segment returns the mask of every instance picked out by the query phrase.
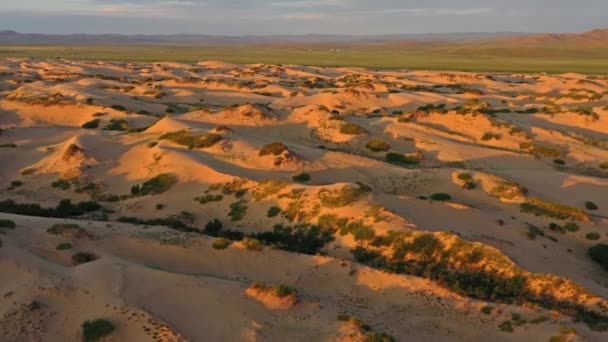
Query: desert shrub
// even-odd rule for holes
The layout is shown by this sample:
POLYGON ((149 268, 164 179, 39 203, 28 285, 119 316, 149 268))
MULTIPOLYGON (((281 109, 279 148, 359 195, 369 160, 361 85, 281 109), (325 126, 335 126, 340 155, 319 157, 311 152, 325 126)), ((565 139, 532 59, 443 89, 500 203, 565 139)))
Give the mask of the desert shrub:
POLYGON ((459 174, 458 174, 457 178, 461 180, 466 182, 467 181, 471 181, 473 177, 472 176, 471 174, 467 173, 461 173, 459 174))
POLYGON ((194 228, 190 226, 185 221, 189 218, 185 218, 180 215, 173 215, 163 218, 146 219, 142 219, 135 217, 127 217, 123 216, 118 218, 117 221, 125 223, 145 225, 150 225, 165 226, 176 230, 188 232, 200 232, 199 230, 194 228))
POLYGON ((370 150, 374 152, 379 152, 386 151, 390 150, 391 146, 389 143, 383 140, 376 138, 372 138, 374 139, 369 140, 366 145, 365 147, 370 150))
POLYGON ((0 201, 0 212, 3 212, 22 215, 48 217, 64 218, 76 216, 80 216, 87 213, 99 210, 101 207, 97 202, 91 201, 81 202, 74 204, 68 199, 64 199, 54 208, 44 208, 37 204, 20 204, 10 200, 0 201))
POLYGON ((78 265, 94 261, 95 260, 99 257, 92 253, 88 252, 79 252, 74 254, 73 254, 71 258, 74 264, 78 265))
POLYGON ((195 199, 201 204, 206 204, 206 203, 222 201, 224 196, 220 195, 207 194, 197 198, 195 199))
POLYGON ((348 218, 344 217, 339 217, 334 214, 324 214, 318 218, 317 225, 323 230, 333 233, 339 230, 344 228, 348 222, 348 218))
POLYGON ((14 222, 14 221, 7 219, 0 219, 0 229, 4 228, 13 229, 17 226, 16 225, 14 222))
POLYGON ((328 243, 333 240, 332 233, 321 229, 320 227, 306 224, 293 226, 286 226, 279 224, 274 226, 273 231, 254 234, 256 240, 261 241, 265 244, 274 246, 281 249, 306 254, 316 254, 328 243))
POLYGON ((239 221, 243 219, 247 211, 248 206, 246 205, 246 201, 242 199, 236 202, 235 202, 230 205, 230 210, 228 214, 228 216, 230 216, 232 221, 239 221))
POLYGON ((19 187, 23 185, 23 182, 19 180, 14 180, 10 182, 10 186, 14 188, 19 187))
POLYGON ((119 131, 125 131, 129 129, 129 125, 127 120, 121 119, 111 119, 109 123, 103 128, 104 130, 119 131))
POLYGON ((93 117, 97 117, 106 116, 107 114, 108 113, 100 112, 96 112, 98 113, 94 113, 93 116, 93 117))
POLYGON ((370 332, 366 334, 365 335, 362 341, 363 342, 394 342, 395 338, 385 333, 374 332, 370 332))
POLYGON ((486 141, 493 140, 491 139, 499 140, 501 139, 501 135, 492 133, 491 132, 487 132, 482 135, 481 140, 486 141))
POLYGON ((599 167, 602 169, 608 169, 608 161, 604 162, 603 162, 599 164, 599 167))
POLYGON ((259 156, 273 155, 276 156, 280 155, 289 150, 287 148, 283 143, 279 142, 274 142, 263 146, 261 150, 259 152, 259 156))
POLYGON ((493 307, 488 305, 486 305, 481 308, 480 312, 486 315, 490 315, 492 313, 493 309, 493 307))
POLYGON ((298 182, 306 182, 310 181, 311 177, 308 173, 302 173, 299 173, 292 176, 292 180, 298 182))
POLYGON ((431 195, 428 197, 432 200, 439 201, 448 201, 452 199, 451 195, 450 195, 446 193, 436 193, 431 195))
POLYGON ((223 227, 223 223, 218 219, 215 219, 211 220, 205 225, 204 232, 209 235, 214 236, 218 236, 218 235, 220 231, 223 227))
POLYGON ((353 235, 354 239, 357 241, 367 241, 371 240, 375 237, 375 233, 372 227, 364 224, 362 221, 354 221, 349 223, 339 231, 341 235, 345 235, 349 233, 353 235))
POLYGON ((94 129, 98 128, 100 121, 100 119, 94 119, 92 120, 87 122, 82 125, 81 127, 85 129, 94 129))
POLYGON ((558 149, 552 147, 541 145, 536 143, 522 142, 519 148, 528 150, 529 153, 536 157, 544 157, 557 158, 562 156, 562 152, 558 149))
POLYGON ((162 194, 170 189, 174 185, 178 182, 176 175, 171 174, 163 173, 165 174, 160 174, 144 182, 136 193, 141 196, 162 194))
POLYGON ((510 320, 509 320, 502 322, 499 326, 500 330, 504 332, 512 332, 514 331, 513 324, 510 320))
POLYGON ((338 190, 334 190, 322 189, 318 194, 320 200, 320 204, 325 207, 330 208, 340 208, 351 204, 357 201, 363 193, 362 187, 356 188, 346 185, 338 190))
POLYGON ((52 187, 57 188, 64 190, 66 190, 70 188, 71 187, 71 183, 66 180, 62 179, 59 179, 51 183, 52 187))
POLYGON ((608 271, 608 245, 606 244, 600 243, 602 244, 597 244, 589 249, 588 252, 589 257, 593 260, 601 265, 602 267, 608 271))
POLYGON ((579 225, 574 222, 569 222, 565 224, 564 227, 565 230, 571 232, 576 232, 580 230, 580 229, 579 225))
POLYGON ((585 201, 585 207, 589 210, 596 210, 600 208, 595 204, 595 203, 591 201, 587 201, 586 203, 585 201))
POLYGON ((89 236, 86 230, 75 224, 56 224, 51 227, 47 229, 47 233, 53 235, 68 236, 76 238, 87 236, 89 236))
POLYGON ((416 165, 420 163, 420 159, 416 156, 412 156, 401 154, 402 153, 388 152, 385 157, 387 162, 392 164, 401 165, 416 165))
POLYGON ((106 336, 110 335, 115 329, 115 327, 113 323, 105 319, 98 319, 91 321, 85 321, 82 325, 82 338, 83 342, 95 342, 106 336))
POLYGON ((294 288, 284 284, 280 284, 276 286, 275 287, 275 293, 279 298, 283 298, 292 295, 296 294, 297 292, 294 288))
POLYGON ((247 250, 256 251, 260 251, 263 249, 263 245, 261 241, 257 239, 247 237, 242 240, 243 245, 247 250))
POLYGON ((576 220, 588 221, 589 219, 586 213, 579 209, 556 203, 536 198, 531 198, 527 202, 520 204, 520 210, 525 213, 530 213, 539 216, 544 216, 557 219, 565 220, 569 219, 576 220))
POLYGON ((281 211, 281 208, 277 206, 272 206, 274 207, 270 207, 267 212, 267 217, 274 217, 278 215, 281 211))
POLYGON ((0 148, 16 148, 17 146, 16 144, 12 143, 3 143, 5 144, 0 144, 0 148))
POLYGON ((564 165, 567 163, 564 160, 560 159, 554 159, 553 162, 554 164, 559 165, 564 165))
POLYGON ((599 233, 595 232, 591 232, 586 234, 586 239, 591 240, 598 240, 602 237, 601 236, 599 233))
POLYGON ((357 135, 366 134, 369 132, 359 125, 355 123, 346 123, 340 127, 340 133, 348 135, 357 135))
POLYGON ((221 250, 225 249, 229 246, 230 246, 232 242, 226 238, 220 237, 213 241, 212 246, 215 249, 221 250))
POLYGON ((59 243, 56 247, 57 250, 67 250, 72 248, 73 247, 71 243, 65 242, 61 242, 63 243, 59 243))

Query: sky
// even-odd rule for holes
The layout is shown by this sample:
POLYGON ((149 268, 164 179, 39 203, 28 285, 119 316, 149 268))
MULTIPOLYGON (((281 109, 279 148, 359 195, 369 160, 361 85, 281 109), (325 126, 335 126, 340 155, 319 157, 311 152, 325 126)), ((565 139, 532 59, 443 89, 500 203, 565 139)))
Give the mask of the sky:
POLYGON ((0 0, 0 30, 9 29, 26 33, 110 33, 133 34, 175 34, 179 33, 219 35, 276 35, 329 34, 362 35, 422 33, 477 32, 582 32, 590 29, 608 27, 608 0, 257 0, 0 0))

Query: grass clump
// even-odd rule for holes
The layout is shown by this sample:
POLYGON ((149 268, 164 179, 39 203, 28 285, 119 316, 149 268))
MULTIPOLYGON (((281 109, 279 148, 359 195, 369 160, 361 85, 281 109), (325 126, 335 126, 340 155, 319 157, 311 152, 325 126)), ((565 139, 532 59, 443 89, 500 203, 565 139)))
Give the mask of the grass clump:
POLYGON ((231 245, 232 243, 230 240, 222 237, 221 237, 213 241, 212 246, 214 249, 221 250, 225 249, 231 245))
POLYGON ((259 152, 259 156, 263 156, 270 155, 278 156, 289 150, 285 147, 287 146, 281 142, 274 142, 263 146, 261 150, 259 152))
POLYGON ((255 238, 245 237, 242 241, 243 246, 248 250, 253 251, 261 251, 264 247, 261 241, 255 238))
POLYGON ((369 241, 375 238, 375 233, 372 227, 364 224, 362 221, 355 221, 348 224, 340 229, 340 234, 345 235, 349 233, 353 235, 354 239, 357 241, 369 241))
POLYGON ((104 319, 98 319, 91 321, 85 321, 82 325, 82 342, 95 342, 106 336, 110 335, 115 329, 114 324, 108 320, 104 319))
POLYGON ((374 152, 384 152, 390 150, 391 146, 389 143, 383 140, 376 138, 372 138, 374 139, 369 140, 366 145, 365 147, 370 150, 374 152))
POLYGON ((94 119, 92 120, 87 122, 81 125, 82 128, 87 129, 94 129, 98 128, 99 124, 101 120, 99 119, 94 119))
POLYGON ((296 182, 307 182, 311 180, 311 176, 307 173, 301 172, 303 173, 299 173, 292 176, 292 180, 296 182))
POLYGON ((539 216, 543 216, 563 220, 574 220, 589 221, 588 215, 583 211, 579 209, 556 203, 536 198, 532 198, 520 205, 520 210, 525 213, 530 213, 539 216))
POLYGON ((589 232, 591 233, 587 233, 585 237, 587 238, 585 239, 591 240, 593 241, 598 240, 602 237, 601 236, 598 232, 589 232))
POLYGON ((493 307, 489 305, 484 305, 480 310, 480 312, 486 315, 490 315, 492 312, 494 308, 493 307))
POLYGON ((206 204, 212 202, 218 202, 223 200, 223 195, 219 195, 207 194, 200 197, 197 197, 195 200, 199 202, 201 204, 206 204))
POLYGON ((340 132, 341 134, 350 135, 359 135, 366 134, 369 132, 359 125, 355 123, 346 123, 340 127, 340 132))
POLYGON ((72 248, 73 247, 71 243, 65 242, 61 242, 63 243, 59 243, 56 247, 57 250, 67 250, 72 248))

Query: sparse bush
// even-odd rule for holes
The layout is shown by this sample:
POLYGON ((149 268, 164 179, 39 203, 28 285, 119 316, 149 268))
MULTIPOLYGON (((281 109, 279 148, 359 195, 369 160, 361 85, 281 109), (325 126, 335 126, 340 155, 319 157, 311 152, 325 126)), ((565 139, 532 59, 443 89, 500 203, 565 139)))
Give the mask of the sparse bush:
POLYGON ((356 188, 346 185, 339 190, 333 190, 323 189, 318 193, 320 201, 322 206, 330 208, 340 208, 351 204, 358 200, 363 193, 362 188, 356 188))
POLYGON ((3 212, 22 215, 47 217, 66 218, 76 216, 80 216, 89 212, 93 212, 98 210, 102 207, 98 203, 93 201, 81 202, 73 205, 69 199, 64 199, 54 208, 43 208, 37 204, 20 204, 10 200, 0 201, 0 212, 3 212))
POLYGON ((82 125, 81 127, 85 129, 94 129, 98 128, 100 121, 100 119, 94 119, 92 120, 87 122, 82 125))
POLYGON ((520 210, 525 213, 530 213, 539 216, 544 216, 557 219, 565 220, 569 219, 587 221, 589 220, 587 214, 582 210, 564 205, 536 198, 531 198, 527 202, 520 204, 520 210))
POLYGON ((17 226, 16 225, 14 222, 14 221, 7 219, 0 219, 0 229, 5 228, 9 229, 13 229, 17 226))
POLYGON ((600 208, 595 204, 595 203, 591 201, 586 201, 585 204, 586 209, 591 210, 596 210, 600 208))
POLYGON ((64 190, 66 190, 70 188, 71 187, 71 183, 68 181, 63 179, 59 179, 51 183, 52 187, 57 188, 64 190))
POLYGON ((267 217, 274 217, 278 215, 281 211, 281 208, 277 206, 272 206, 274 207, 270 207, 267 212, 267 217))
POLYGON ((85 321, 82 325, 82 331, 83 335, 82 338, 83 342, 95 342, 106 336, 110 335, 115 329, 115 327, 113 323, 105 319, 98 319, 91 321, 85 321))
POLYGON ((104 130, 119 131, 125 131, 129 129, 129 125, 127 120, 121 119, 111 119, 109 123, 103 128, 104 130))
POLYGON ((212 244, 212 247, 215 249, 221 250, 225 249, 229 246, 230 246, 232 242, 226 238, 220 237, 221 238, 217 238, 212 244))
POLYGON ((446 193, 435 193, 428 197, 432 200, 439 201, 448 201, 452 199, 451 195, 450 195, 446 193))
POLYGON ((601 236, 599 233, 595 232, 591 232, 586 234, 586 239, 596 241, 594 240, 598 240, 602 237, 601 236))
POLYGON ((308 173, 307 173, 301 172, 303 173, 299 173, 292 176, 292 180, 298 182, 306 182, 310 181, 311 177, 308 173))
POLYGON ((366 145, 365 147, 370 150, 374 152, 381 152, 390 150, 391 146, 389 143, 383 140, 376 138, 372 138, 374 139, 369 140, 366 145))
POLYGON ((194 135, 184 130, 181 131, 173 132, 162 135, 159 139, 162 140, 168 140, 173 142, 179 145, 186 146, 191 149, 208 148, 213 146, 221 140, 222 140, 222 136, 218 134, 214 133, 194 135))
POLYGON ((359 135, 366 134, 369 132, 359 125, 355 123, 346 123, 340 127, 340 133, 347 135, 359 135))
POLYGON ((283 143, 279 142, 274 142, 263 146, 259 153, 259 156, 263 156, 270 155, 278 156, 282 154, 287 151, 289 150, 287 148, 283 143))
POLYGON ((491 139, 499 140, 501 139, 501 135, 500 134, 496 134, 489 132, 487 132, 482 135, 481 140, 486 141, 493 140, 491 139))
POLYGON ((19 187, 23 185, 23 182, 19 180, 13 180, 12 182, 11 180, 10 186, 14 188, 19 187))
POLYGON ((603 162, 599 164, 599 167, 602 169, 608 169, 608 161, 604 162, 603 162))
POLYGON ((196 199, 200 204, 204 204, 212 202, 218 202, 223 200, 223 196, 221 195, 206 194, 206 195, 199 197, 196 199))
POLYGON ((223 227, 223 223, 218 219, 214 219, 206 223, 204 230, 205 233, 212 236, 218 236, 218 235, 220 231, 223 227))
POLYGON ((493 309, 493 307, 488 305, 486 305, 481 308, 480 312, 486 315, 490 315, 492 313, 493 309))
POLYGON ((258 240, 281 249, 306 254, 315 254, 319 252, 324 245, 333 240, 332 233, 321 229, 320 227, 306 224, 293 226, 285 226, 281 224, 274 225, 273 232, 265 232, 254 234, 254 237, 258 240))
POLYGON ((289 286, 282 284, 280 284, 275 287, 275 292, 278 297, 281 298, 296 294, 297 292, 295 289, 289 286))
POLYGON ((172 174, 164 173, 166 174, 160 174, 144 182, 136 193, 141 196, 152 195, 156 195, 161 194, 169 190, 172 186, 176 184, 178 180, 176 176, 172 174))

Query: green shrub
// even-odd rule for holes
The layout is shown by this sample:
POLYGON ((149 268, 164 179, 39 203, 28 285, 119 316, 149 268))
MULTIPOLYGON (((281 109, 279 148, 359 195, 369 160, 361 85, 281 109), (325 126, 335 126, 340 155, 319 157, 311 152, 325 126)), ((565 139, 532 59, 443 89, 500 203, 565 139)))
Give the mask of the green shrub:
POLYGON ((211 220, 205 225, 204 232, 209 235, 214 236, 218 236, 218 235, 223 227, 223 223, 218 219, 214 219, 212 220, 211 220))
POLYGON ((502 322, 499 326, 500 330, 504 332, 512 332, 514 331, 513 324, 510 320, 502 322))
POLYGON ((225 249, 229 246, 230 246, 232 242, 226 238, 220 237, 221 238, 217 238, 212 244, 212 247, 215 249, 221 250, 225 249))
POLYGON ((160 174, 146 181, 142 185, 136 193, 141 196, 162 194, 170 189, 174 185, 179 181, 176 176, 172 174, 164 174, 160 174))
POLYGON ((586 234, 586 238, 589 240, 598 240, 602 237, 601 236, 599 233, 595 232, 591 232, 586 234))
POLYGON ((351 204, 355 202, 360 198, 363 193, 362 187, 356 188, 346 185, 338 190, 334 190, 322 189, 318 194, 320 201, 321 205, 328 208, 340 208, 351 204))
POLYGON ((51 183, 52 187, 57 188, 64 190, 66 190, 70 188, 71 187, 71 183, 69 181, 61 179, 59 179, 51 183))
POLYGON ((367 225, 364 225, 362 221, 358 220, 347 224, 347 225, 340 229, 340 234, 345 235, 349 233, 353 235, 354 239, 357 241, 367 241, 371 240, 375 237, 375 233, 372 227, 367 225))
POLYGON ((307 182, 311 180, 311 176, 307 173, 299 173, 292 176, 292 180, 298 182, 307 182))
POLYGON ((5 144, 0 144, 0 148, 16 148, 17 146, 16 144, 12 143, 3 143, 5 144))
POLYGON ((17 187, 19 187, 23 185, 23 182, 19 180, 13 180, 12 182, 11 180, 10 186, 14 188, 17 187))
POLYGON ((71 243, 65 242, 61 242, 63 243, 59 243, 56 247, 57 250, 67 250, 72 248, 73 247, 71 243))
POLYGON ((228 216, 230 216, 232 221, 239 221, 243 219, 247 211, 248 206, 246 205, 246 201, 242 199, 236 202, 235 202, 230 205, 230 210, 228 214, 228 216))
POLYGON ((259 156, 273 155, 276 156, 280 155, 289 150, 287 148, 283 143, 279 142, 274 142, 263 146, 261 150, 259 152, 259 156))
POLYGON ((247 250, 256 251, 260 251, 263 249, 263 245, 261 241, 257 239, 253 238, 245 237, 242 242, 244 246, 247 250))
POLYGON ((98 319, 91 321, 85 321, 82 325, 82 331, 83 335, 82 338, 83 342, 95 342, 106 336, 110 335, 115 329, 115 327, 113 323, 105 319, 98 319))
POLYGON ((485 306, 481 308, 480 312, 486 315, 490 315, 492 312, 494 308, 492 306, 486 305, 485 306))
POLYGON ((390 150, 391 146, 389 143, 377 138, 372 138, 374 139, 369 140, 366 145, 365 147, 370 150, 374 152, 381 152, 390 150))
POLYGON ((591 259, 600 264, 604 269, 608 271, 608 245, 606 244, 601 243, 589 248, 588 253, 591 259))
POLYGON ((586 209, 591 210, 596 210, 600 208, 595 204, 595 203, 591 201, 586 201, 585 204, 586 209))
POLYGON ((14 221, 7 219, 0 219, 0 229, 4 228, 13 229, 17 226, 16 225, 14 222, 14 221))
POLYGON ((416 165, 420 163, 420 159, 418 157, 401 154, 402 153, 388 152, 385 157, 387 162, 392 164, 401 165, 416 165))
POLYGON ((468 182, 466 181, 471 181, 473 178, 471 174, 467 173, 462 173, 458 174, 457 178, 463 181, 468 182))
POLYGON ((99 124, 101 120, 99 119, 94 119, 92 120, 87 122, 82 125, 81 127, 85 129, 94 129, 98 128, 99 124))
POLYGON ((580 229, 579 225, 574 222, 569 222, 565 224, 564 227, 565 230, 571 232, 576 232, 580 230, 580 229))
POLYGON ((282 211, 280 207, 276 206, 273 206, 269 208, 267 212, 267 217, 274 217, 276 216, 282 211))
POLYGON ((369 132, 359 125, 355 123, 346 123, 340 127, 340 133, 347 135, 357 135, 366 134, 369 132))
POLYGON ((316 254, 328 243, 333 240, 332 232, 323 230, 317 226, 304 224, 293 226, 286 226, 279 224, 274 226, 273 231, 258 233, 253 235, 257 240, 269 245, 271 245, 281 249, 304 254, 316 254))
POLYGON ((222 195, 218 195, 206 194, 206 195, 196 198, 196 199, 200 204, 204 204, 212 202, 218 202, 223 200, 223 196, 222 195))
POLYGON ((446 193, 436 193, 431 195, 428 197, 432 200, 439 201, 448 201, 452 199, 451 195, 450 195, 446 193))
POLYGON ((103 128, 104 130, 119 131, 125 131, 129 129, 129 122, 123 119, 111 119, 109 123, 103 128))
POLYGON ((491 132, 487 132, 482 135, 481 140, 486 141, 493 140, 491 139, 499 140, 501 139, 501 135, 492 133, 491 132))
POLYGON ((82 215, 89 212, 93 212, 98 210, 102 207, 98 203, 93 201, 81 202, 73 205, 69 199, 64 199, 54 208, 43 208, 37 204, 23 204, 17 203, 11 200, 0 201, 0 212, 32 216, 49 217, 64 218, 82 215))

